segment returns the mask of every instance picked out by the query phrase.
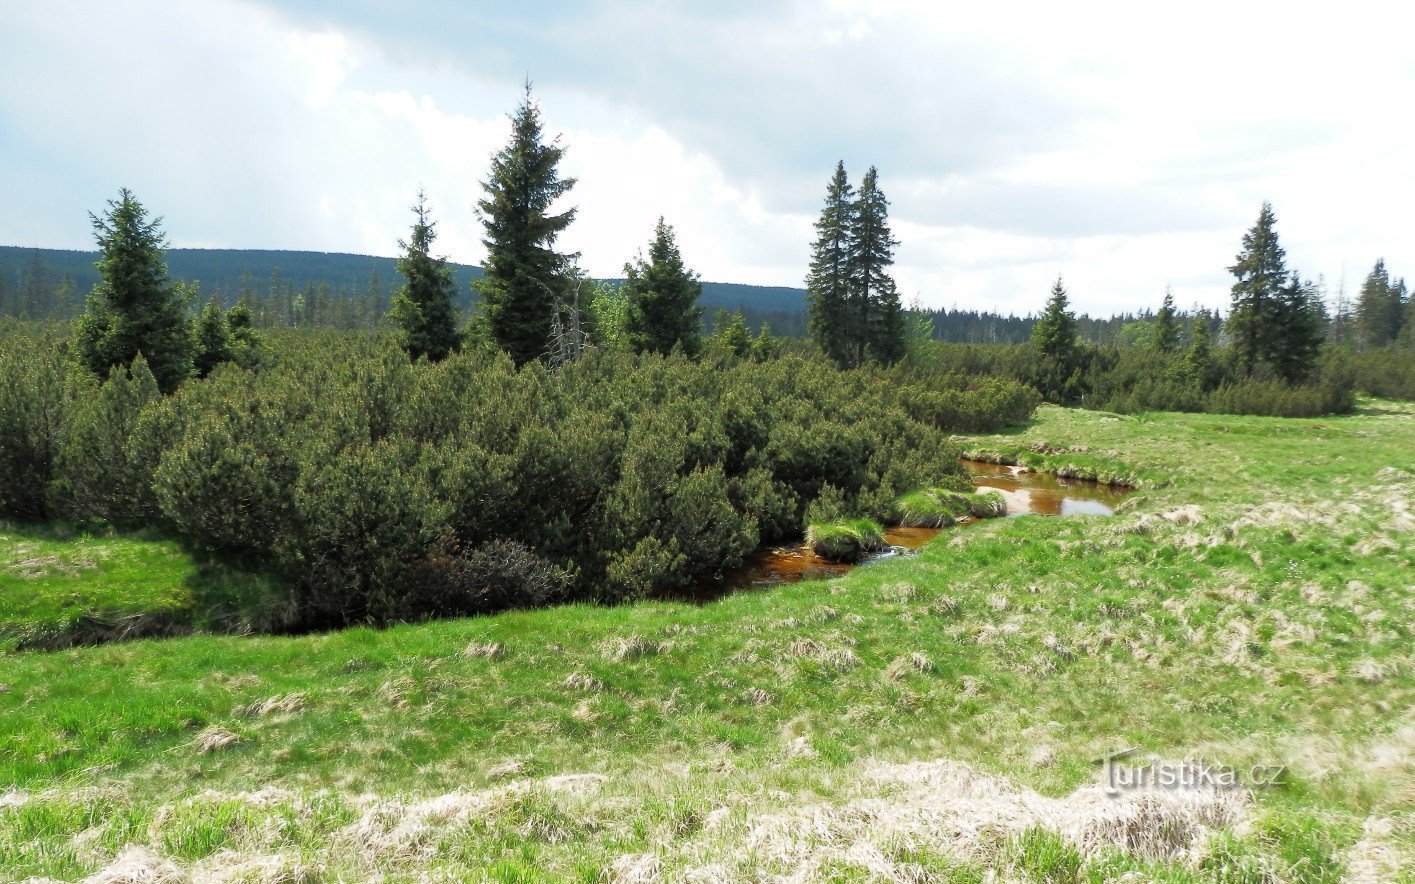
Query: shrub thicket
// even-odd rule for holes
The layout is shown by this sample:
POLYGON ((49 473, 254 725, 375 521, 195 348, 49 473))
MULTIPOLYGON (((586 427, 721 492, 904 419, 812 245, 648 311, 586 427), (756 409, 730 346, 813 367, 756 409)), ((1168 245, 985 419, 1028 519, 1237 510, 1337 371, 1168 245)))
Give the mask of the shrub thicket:
MULTIPOLYGON (((1246 377, 1232 361, 1232 353, 1224 351, 1197 364, 1194 350, 1166 353, 1152 349, 1081 344, 1079 354, 1081 369, 1071 394, 1084 407, 1124 413, 1144 411, 1178 411, 1300 417, 1349 412, 1355 407, 1354 391, 1407 398, 1415 391, 1415 373, 1395 366, 1402 354, 1390 350, 1356 354, 1344 349, 1327 346, 1320 356, 1315 377, 1305 384, 1290 384, 1263 368, 1246 377)), ((987 377, 1026 382, 1038 375, 1036 350, 1028 345, 974 345, 936 343, 917 349, 904 370, 920 377, 965 376, 975 388, 987 377)))
POLYGON ((259 372, 225 364, 164 399, 142 361, 115 371, 103 386, 66 358, 59 342, 11 333, 0 361, 0 516, 100 518, 156 525, 180 534, 197 546, 258 561, 296 586, 305 620, 320 623, 408 618, 578 598, 616 600, 641 596, 738 563, 761 542, 801 535, 807 509, 825 490, 844 515, 887 520, 899 495, 922 486, 966 488, 952 432, 995 429, 1031 414, 1038 397, 1022 385, 989 378, 966 381, 917 369, 840 371, 822 361, 791 357, 760 361, 723 354, 702 360, 600 351, 556 372, 482 351, 454 354, 439 364, 411 363, 390 339, 336 333, 293 335, 270 341, 259 372))

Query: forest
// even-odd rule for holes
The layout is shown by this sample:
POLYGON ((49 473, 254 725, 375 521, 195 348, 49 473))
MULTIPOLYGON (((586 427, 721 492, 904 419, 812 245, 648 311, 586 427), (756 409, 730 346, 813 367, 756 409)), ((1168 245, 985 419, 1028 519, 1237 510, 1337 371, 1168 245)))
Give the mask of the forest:
MULTIPOLYGON (((289 285, 257 290, 245 274, 232 302, 171 276, 162 224, 126 189, 93 221, 99 256, 93 288, 78 311, 67 278, 44 294, 33 266, 5 303, 49 303, 49 312, 0 326, 0 517, 99 523, 161 529, 209 555, 278 577, 295 595, 282 626, 416 619, 582 599, 617 601, 647 597, 735 566, 764 542, 825 536, 850 520, 898 524, 908 496, 924 490, 970 492, 953 434, 997 431, 1027 419, 1041 401, 1126 413, 1156 410, 1298 416, 1351 412, 1357 393, 1415 398, 1415 307, 1403 284, 1377 263, 1355 303, 1329 312, 1318 287, 1287 268, 1271 206, 1264 205, 1237 258, 1230 314, 1180 314, 1168 292, 1157 312, 1125 318, 1109 343, 1086 338, 1109 326, 1076 318, 1061 278, 1021 343, 953 343, 937 340, 958 314, 905 309, 890 273, 896 247, 878 171, 871 167, 855 189, 842 162, 830 180, 806 279, 806 338, 787 338, 722 307, 708 320, 703 284, 681 255, 672 226, 661 218, 647 247, 615 282, 589 280, 555 244, 575 214, 558 208, 575 183, 557 173, 564 146, 544 135, 540 110, 529 94, 513 117, 512 139, 493 159, 479 205, 490 259, 476 274, 436 256, 436 222, 421 192, 386 303, 376 267, 363 294, 293 296, 289 285)), ((958 328, 976 329, 999 319, 974 312, 958 328)))

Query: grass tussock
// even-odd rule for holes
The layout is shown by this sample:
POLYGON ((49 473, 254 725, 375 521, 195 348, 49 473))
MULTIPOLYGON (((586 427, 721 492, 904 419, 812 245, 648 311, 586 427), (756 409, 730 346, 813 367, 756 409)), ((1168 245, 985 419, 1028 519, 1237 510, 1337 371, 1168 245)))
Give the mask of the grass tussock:
POLYGON ((895 505, 895 519, 897 524, 908 527, 933 528, 944 528, 972 518, 992 518, 1006 516, 1006 502, 1002 495, 991 491, 964 493, 942 489, 931 488, 916 490, 901 497, 895 505))
POLYGON ((840 562, 855 562, 885 547, 884 529, 877 523, 868 519, 845 519, 832 522, 811 524, 807 530, 806 543, 815 554, 829 561, 840 562))

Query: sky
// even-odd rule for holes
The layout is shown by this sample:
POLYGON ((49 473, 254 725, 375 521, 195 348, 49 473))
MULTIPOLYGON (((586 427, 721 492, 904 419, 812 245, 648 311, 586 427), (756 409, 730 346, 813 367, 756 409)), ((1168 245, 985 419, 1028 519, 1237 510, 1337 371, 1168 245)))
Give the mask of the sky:
POLYGON ((410 204, 422 186, 439 223, 437 249, 458 262, 479 263, 485 254, 474 202, 529 77, 548 127, 568 148, 561 170, 579 181, 565 200, 579 215, 560 243, 594 276, 614 276, 647 245, 660 214, 675 227, 685 260, 709 281, 801 286, 827 181, 841 159, 855 183, 875 165, 899 242, 894 272, 903 299, 931 307, 1037 312, 1060 274, 1078 311, 1100 314, 1157 307, 1168 285, 1180 306, 1227 304, 1232 261, 1264 201, 1273 202, 1290 266, 1351 294, 1378 257, 1398 275, 1415 275, 1414 53, 1400 39, 1415 23, 1410 4, 1228 2, 1179 4, 824 0, 820 2, 631 0, 490 3, 449 0, 184 0, 0 3, 0 244, 91 249, 89 215, 127 186, 164 221, 172 246, 299 249, 394 255, 411 222, 410 204))

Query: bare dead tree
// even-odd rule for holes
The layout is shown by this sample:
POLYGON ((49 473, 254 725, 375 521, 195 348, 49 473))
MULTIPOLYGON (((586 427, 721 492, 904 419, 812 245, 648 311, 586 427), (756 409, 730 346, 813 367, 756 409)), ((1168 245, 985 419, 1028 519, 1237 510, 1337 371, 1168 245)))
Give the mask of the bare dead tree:
POLYGON ((578 361, 594 346, 590 334, 584 326, 583 313, 580 304, 580 292, 584 277, 577 271, 572 269, 568 300, 542 282, 553 298, 551 324, 550 345, 545 358, 552 371, 578 361))

